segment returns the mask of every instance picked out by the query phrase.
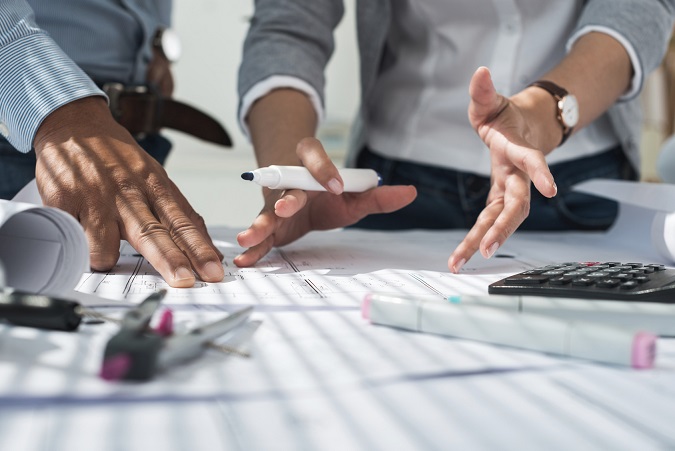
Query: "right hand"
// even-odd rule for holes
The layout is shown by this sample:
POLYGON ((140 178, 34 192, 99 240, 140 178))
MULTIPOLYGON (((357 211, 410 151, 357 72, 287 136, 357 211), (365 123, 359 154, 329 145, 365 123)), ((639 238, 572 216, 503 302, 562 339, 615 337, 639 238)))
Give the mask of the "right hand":
POLYGON ((159 163, 140 147, 128 132, 113 119, 104 99, 99 97, 87 97, 62 106, 47 117, 39 128, 34 145, 37 156, 36 181, 44 204, 62 209, 75 217, 83 227, 90 246, 90 263, 93 270, 104 271, 111 269, 118 262, 120 239, 125 239, 148 260, 172 287, 191 287, 195 281, 194 270, 203 281, 218 282, 224 278, 222 256, 209 237, 203 219, 195 212, 159 163))
POLYGON ((261 212, 248 229, 240 233, 237 238, 240 245, 248 249, 233 260, 236 265, 242 267, 251 266, 265 256, 273 247, 287 244, 301 237, 312 230, 327 230, 351 225, 370 214, 389 213, 404 207, 412 202, 416 196, 416 189, 412 186, 381 186, 362 193, 343 193, 343 183, 337 169, 328 156, 320 142, 313 138, 305 138, 297 146, 296 153, 303 166, 307 168, 316 180, 329 191, 325 192, 308 192, 300 190, 287 190, 283 191, 263 189, 265 203, 261 212))

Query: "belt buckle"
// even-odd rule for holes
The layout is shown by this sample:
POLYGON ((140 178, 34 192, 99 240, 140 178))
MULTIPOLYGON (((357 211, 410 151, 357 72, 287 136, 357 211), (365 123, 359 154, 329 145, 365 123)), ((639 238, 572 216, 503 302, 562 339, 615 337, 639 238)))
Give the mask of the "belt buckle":
MULTIPOLYGON (((120 99, 125 95, 139 95, 148 94, 150 91, 147 85, 124 85, 123 83, 115 82, 109 82, 104 84, 101 88, 108 97, 109 101, 109 108, 114 119, 119 122, 122 122, 122 111, 120 105, 120 99)), ((139 133, 132 133, 135 139, 143 139, 148 133, 141 132, 139 133)))

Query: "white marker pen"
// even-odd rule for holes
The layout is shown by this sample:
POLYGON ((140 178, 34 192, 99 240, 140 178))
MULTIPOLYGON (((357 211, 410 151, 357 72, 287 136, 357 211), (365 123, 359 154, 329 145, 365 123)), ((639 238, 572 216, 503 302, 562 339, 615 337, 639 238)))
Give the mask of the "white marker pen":
POLYGON ((373 323, 422 332, 473 340, 606 363, 631 366, 635 368, 652 368, 655 357, 656 336, 650 333, 590 322, 564 320, 542 315, 509 312, 501 309, 475 305, 455 305, 443 302, 411 300, 388 295, 369 294, 365 298, 362 305, 362 315, 373 323))
MULTIPOLYGON (((310 191, 326 191, 326 189, 316 181, 305 167, 299 166, 282 166, 272 165, 270 166, 243 173, 241 177, 245 180, 253 181, 262 186, 272 189, 300 189, 310 191)), ((381 185, 382 181, 378 173, 371 169, 347 168, 342 168, 339 172, 344 183, 344 192, 362 192, 381 185)))
POLYGON ((675 336, 675 304, 637 301, 621 301, 531 296, 497 295, 476 296, 468 295, 450 295, 447 300, 452 304, 471 305, 479 305, 502 309, 514 312, 541 314, 569 320, 577 320, 599 322, 617 326, 648 330, 655 334, 663 336, 675 336))

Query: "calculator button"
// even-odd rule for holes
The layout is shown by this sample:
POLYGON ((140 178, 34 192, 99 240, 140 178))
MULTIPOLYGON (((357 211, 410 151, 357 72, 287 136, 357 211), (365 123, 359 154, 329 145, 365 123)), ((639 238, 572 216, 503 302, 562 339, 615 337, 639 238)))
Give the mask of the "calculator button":
POLYGON ((626 266, 630 266, 634 268, 639 268, 643 266, 643 264, 641 263, 627 263, 623 264, 626 266))
POLYGON ((613 277, 619 279, 622 281, 632 280, 633 276, 632 274, 623 273, 619 273, 612 276, 613 277))
POLYGON ((572 270, 583 267, 582 265, 576 264, 565 264, 560 266, 560 269, 572 270))
POLYGON ((538 285, 543 283, 549 280, 549 276, 537 275, 517 275, 510 277, 506 278, 504 282, 508 285, 538 285))
POLYGON ((639 275, 641 276, 637 276, 632 279, 640 284, 648 282, 650 279, 650 277, 645 275, 639 275))
POLYGON ((639 285, 638 282, 637 282, 633 280, 631 280, 621 283, 620 288, 620 289, 627 290, 636 288, 639 285))
POLYGON ((594 272, 597 270, 593 267, 583 267, 585 268, 581 268, 577 269, 577 271, 585 274, 594 272))
POLYGON ((560 270, 551 270, 542 273, 540 274, 547 276, 559 276, 565 274, 565 272, 560 270))
POLYGON ((567 276, 561 276, 557 277, 553 277, 549 280, 549 284, 554 285, 565 285, 570 283, 573 279, 573 277, 567 276))
POLYGON ((660 264, 648 264, 650 265, 646 265, 646 266, 654 269, 654 271, 661 271, 665 270, 665 266, 660 264))
POLYGON ((595 280, 591 278, 585 277, 580 277, 573 280, 572 281, 572 285, 579 286, 589 286, 594 284, 595 280))
POLYGON ((644 273, 645 272, 641 270, 643 269, 634 269, 630 270, 624 272, 627 274, 630 274, 634 276, 643 275, 644 273))
POLYGON ((586 273, 581 271, 572 271, 567 273, 566 274, 566 275, 575 277, 579 276, 583 276, 587 274, 586 273))
POLYGON ((591 273, 590 273, 586 275, 587 277, 598 278, 605 278, 610 276, 610 273, 608 273, 604 271, 599 271, 591 273))
POLYGON ((613 288, 619 285, 620 281, 616 279, 609 278, 607 279, 603 279, 596 282, 596 286, 602 288, 613 288))
POLYGON ((610 267, 619 266, 623 263, 620 262, 604 262, 603 264, 610 266, 610 267))

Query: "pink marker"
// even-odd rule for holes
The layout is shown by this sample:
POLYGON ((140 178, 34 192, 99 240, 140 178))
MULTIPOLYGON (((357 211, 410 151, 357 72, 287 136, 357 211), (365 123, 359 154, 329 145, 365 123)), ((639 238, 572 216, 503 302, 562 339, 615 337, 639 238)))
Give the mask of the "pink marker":
POLYGON ((362 316, 373 323, 416 331, 472 340, 612 364, 624 365, 642 369, 653 367, 656 353, 656 335, 648 332, 585 321, 566 320, 544 315, 512 312, 502 309, 476 305, 451 304, 443 301, 428 301, 409 299, 387 295, 371 294, 366 296, 362 304, 362 316))

